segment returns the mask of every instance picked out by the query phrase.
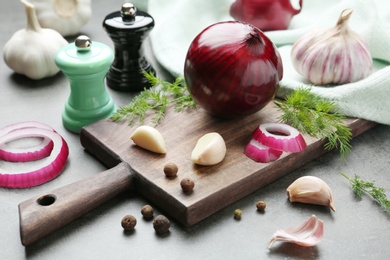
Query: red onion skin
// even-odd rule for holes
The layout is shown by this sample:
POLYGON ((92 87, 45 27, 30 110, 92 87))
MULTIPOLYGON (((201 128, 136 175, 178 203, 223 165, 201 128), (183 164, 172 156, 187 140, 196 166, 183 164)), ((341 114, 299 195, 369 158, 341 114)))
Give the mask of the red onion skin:
POLYGON ((288 28, 291 20, 293 16, 299 14, 301 10, 302 6, 302 0, 299 1, 300 9, 295 9, 291 4, 291 0, 237 0, 230 6, 230 14, 235 20, 244 22, 252 24, 257 27, 261 30, 265 31, 280 30, 284 30, 288 28))
POLYGON ((232 117, 252 114, 262 109, 268 102, 274 98, 279 86, 279 82, 283 76, 282 60, 278 51, 272 41, 266 37, 262 31, 251 25, 234 21, 216 23, 204 29, 193 41, 188 49, 184 69, 184 76, 189 92, 198 104, 211 114, 222 117, 232 117))

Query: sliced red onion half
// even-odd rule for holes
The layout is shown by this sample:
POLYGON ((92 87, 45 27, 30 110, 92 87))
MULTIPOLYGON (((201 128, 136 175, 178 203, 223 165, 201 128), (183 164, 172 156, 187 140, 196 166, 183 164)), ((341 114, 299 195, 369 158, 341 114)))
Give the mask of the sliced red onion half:
POLYGON ((28 138, 32 137, 41 138, 47 138, 51 140, 53 144, 53 148, 49 156, 45 158, 35 162, 27 167, 27 169, 23 169, 22 165, 13 162, 13 167, 8 167, 11 169, 6 169, 0 163, 0 187, 15 188, 25 188, 39 185, 51 180, 58 176, 62 171, 66 164, 69 152, 67 143, 60 135, 52 130, 39 128, 30 128, 26 127, 18 130, 14 130, 5 135, 0 136, 0 144, 9 142, 23 138, 28 138))
MULTIPOLYGON (((50 155, 51 151, 53 148, 53 142, 48 138, 38 138, 41 139, 39 143, 35 145, 27 147, 13 147, 6 143, 0 143, 0 160, 3 160, 13 162, 25 162, 37 160, 44 158, 50 155)), ((13 131, 21 129, 30 128, 36 128, 45 129, 49 130, 54 131, 51 127, 45 124, 39 122, 33 121, 27 121, 6 126, 0 129, 0 137, 4 136, 8 134, 13 131)))
POLYGON ((251 140, 247 145, 244 150, 244 154, 253 160, 257 162, 265 163, 276 160, 282 155, 283 151, 272 149, 269 147, 265 146, 254 139, 251 139, 251 140))
POLYGON ((252 135, 253 138, 262 144, 276 150, 295 153, 303 151, 307 145, 303 137, 299 131, 293 127, 289 125, 282 123, 265 123, 256 128, 252 135))

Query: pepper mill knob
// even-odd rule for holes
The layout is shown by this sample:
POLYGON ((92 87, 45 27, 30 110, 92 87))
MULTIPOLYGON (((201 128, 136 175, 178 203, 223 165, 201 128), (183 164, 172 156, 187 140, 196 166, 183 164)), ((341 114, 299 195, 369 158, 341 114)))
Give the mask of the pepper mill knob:
POLYGON ((82 127, 111 116, 115 111, 116 107, 112 99, 108 94, 104 83, 104 79, 114 58, 114 54, 110 47, 98 42, 93 42, 86 36, 79 36, 74 43, 70 43, 59 50, 56 55, 55 60, 56 64, 69 79, 71 91, 62 114, 62 119, 64 127, 72 132, 79 133, 82 127))
POLYGON ((106 16, 103 22, 103 26, 107 33, 114 43, 115 51, 115 58, 111 66, 107 75, 106 80, 108 87, 116 90, 128 92, 135 91, 139 91, 152 86, 144 76, 143 71, 155 74, 155 70, 149 62, 144 56, 143 46, 143 42, 154 26, 154 19, 148 13, 138 10, 132 3, 126 3, 122 5, 121 9, 106 16))
POLYGON ((125 3, 124 5, 123 3, 121 10, 121 14, 123 21, 135 21, 137 9, 136 8, 133 4, 129 3, 125 3))

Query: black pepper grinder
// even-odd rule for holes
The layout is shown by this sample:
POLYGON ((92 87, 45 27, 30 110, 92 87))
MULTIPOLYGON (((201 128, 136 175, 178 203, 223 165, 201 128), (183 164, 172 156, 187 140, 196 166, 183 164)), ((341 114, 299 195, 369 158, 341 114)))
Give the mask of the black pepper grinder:
POLYGON ((129 92, 142 90, 151 86, 149 82, 143 75, 143 71, 155 74, 155 71, 150 63, 145 59, 143 52, 143 42, 151 30, 154 26, 154 19, 148 13, 137 10, 133 4, 129 3, 122 4, 121 11, 114 12, 106 16, 104 20, 103 25, 107 33, 114 43, 115 49, 115 58, 106 77, 106 82, 109 87, 116 90, 129 92))

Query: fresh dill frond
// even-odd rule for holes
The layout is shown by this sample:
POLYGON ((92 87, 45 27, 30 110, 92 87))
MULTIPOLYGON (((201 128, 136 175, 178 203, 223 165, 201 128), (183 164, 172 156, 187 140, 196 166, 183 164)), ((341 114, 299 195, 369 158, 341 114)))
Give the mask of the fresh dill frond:
POLYGON ((154 115, 151 119, 152 123, 156 125, 162 121, 165 116, 166 111, 170 105, 173 105, 176 112, 181 112, 188 108, 189 109, 197 108, 197 105, 186 88, 184 78, 178 78, 172 83, 161 79, 157 77, 151 72, 150 73, 143 71, 144 75, 152 86, 151 88, 145 89, 135 96, 129 104, 120 108, 111 116, 111 120, 118 122, 125 120, 129 120, 129 124, 133 124, 138 119, 141 124, 149 112, 154 113, 154 115))
POLYGON ((365 193, 369 195, 379 203, 381 207, 385 209, 388 214, 390 214, 390 200, 388 200, 384 189, 376 186, 375 182, 366 181, 362 180, 357 174, 354 178, 352 178, 343 173, 340 174, 345 177, 350 183, 352 187, 354 194, 359 198, 361 198, 365 193))
POLYGON ((339 148, 341 156, 344 157, 349 154, 351 147, 350 142, 352 138, 352 133, 349 127, 344 124, 344 119, 346 118, 343 114, 336 112, 337 105, 330 101, 312 93, 310 89, 302 87, 295 90, 282 101, 275 101, 275 103, 283 113, 279 119, 282 122, 287 123, 298 129, 300 132, 305 133, 317 138, 324 139, 328 141, 325 145, 325 149, 330 150, 335 148, 339 148))

